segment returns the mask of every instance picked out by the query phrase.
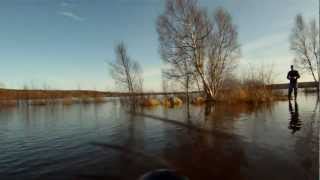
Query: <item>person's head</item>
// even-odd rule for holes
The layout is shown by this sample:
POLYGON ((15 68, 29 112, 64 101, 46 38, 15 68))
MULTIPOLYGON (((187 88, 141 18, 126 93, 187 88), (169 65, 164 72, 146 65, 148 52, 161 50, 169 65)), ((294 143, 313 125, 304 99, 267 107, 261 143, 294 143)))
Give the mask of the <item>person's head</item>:
POLYGON ((290 67, 292 71, 294 68, 294 66, 292 65, 290 67))

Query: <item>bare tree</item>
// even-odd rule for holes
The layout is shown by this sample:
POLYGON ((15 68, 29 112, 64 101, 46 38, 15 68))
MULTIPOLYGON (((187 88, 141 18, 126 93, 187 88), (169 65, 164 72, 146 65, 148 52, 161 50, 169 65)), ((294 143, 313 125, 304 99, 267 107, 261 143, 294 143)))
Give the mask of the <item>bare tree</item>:
POLYGON ((237 42, 237 33, 230 16, 225 10, 219 9, 212 20, 208 18, 206 9, 200 8, 196 0, 166 0, 166 9, 163 15, 159 16, 157 24, 157 29, 159 36, 160 46, 160 50, 163 60, 170 66, 167 70, 167 75, 172 79, 183 82, 186 90, 187 98, 190 85, 193 86, 194 82, 197 83, 198 88, 203 88, 208 100, 213 100, 217 94, 218 90, 221 86, 224 74, 230 70, 230 64, 239 50, 239 46, 237 42))
POLYGON ((192 0, 166 0, 166 9, 163 15, 159 16, 157 24, 157 30, 159 35, 160 47, 160 52, 163 60, 169 66, 163 71, 166 78, 180 83, 184 88, 186 93, 187 103, 189 100, 189 88, 191 84, 192 77, 195 71, 192 63, 193 57, 193 53, 191 47, 190 31, 196 31, 190 27, 193 26, 195 20, 194 13, 197 9, 196 2, 192 0))
POLYGON ((123 44, 125 43, 120 43, 115 47, 116 59, 115 61, 110 63, 110 73, 113 78, 115 81, 116 85, 120 87, 121 88, 127 89, 129 93, 142 92, 143 90, 143 85, 142 70, 140 64, 136 61, 132 60, 127 54, 127 50, 125 45, 123 44))
MULTIPOLYGON (((162 72, 162 92, 167 93, 169 90, 169 82, 165 75, 164 76, 164 72, 162 72)), ((168 96, 169 95, 165 94, 165 97, 168 98, 168 96)))
POLYGON ((135 93, 142 93, 143 91, 143 84, 144 80, 142 75, 143 73, 143 71, 140 65, 137 61, 133 61, 132 72, 131 70, 132 74, 132 77, 131 75, 132 80, 133 90, 135 93))
POLYGON ((311 74, 315 83, 319 82, 318 83, 317 89, 319 93, 320 83, 319 85, 320 73, 320 67, 319 50, 318 52, 319 46, 319 40, 318 42, 319 34, 319 30, 314 19, 307 23, 305 21, 299 13, 296 17, 295 22, 290 39, 291 47, 290 45, 291 50, 295 53, 295 62, 299 65, 301 69, 305 70, 311 74))
POLYGON ((238 35, 237 31, 235 27, 232 23, 232 19, 230 14, 225 10, 220 8, 215 12, 214 17, 212 24, 213 24, 213 29, 210 34, 209 38, 208 47, 208 53, 207 72, 208 82, 212 95, 212 97, 216 97, 219 91, 222 87, 223 83, 226 78, 230 76, 230 74, 237 64, 237 60, 240 54, 240 47, 237 39, 238 35))

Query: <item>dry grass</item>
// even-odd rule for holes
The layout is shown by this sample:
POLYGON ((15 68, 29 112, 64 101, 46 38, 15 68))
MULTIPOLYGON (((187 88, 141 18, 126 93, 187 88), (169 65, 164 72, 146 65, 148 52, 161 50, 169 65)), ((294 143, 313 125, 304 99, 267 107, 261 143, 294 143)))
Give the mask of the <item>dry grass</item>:
POLYGON ((273 70, 273 66, 262 66, 261 67, 251 68, 243 75, 242 80, 232 79, 232 83, 222 89, 218 94, 217 100, 226 102, 231 104, 236 103, 243 103, 256 104, 267 103, 280 100, 287 100, 287 96, 283 95, 279 91, 275 91, 268 85, 273 84, 274 75, 273 70))
POLYGON ((240 87, 224 90, 218 94, 220 94, 220 96, 216 99, 219 101, 228 102, 226 103, 232 104, 237 103, 241 103, 258 104, 271 102, 281 100, 287 100, 287 96, 283 95, 278 92, 274 92, 272 89, 262 85, 243 84, 245 85, 239 86, 240 87))
POLYGON ((19 103, 16 102, 23 101, 29 105, 39 106, 59 104, 68 105, 79 103, 89 104, 90 103, 100 103, 105 102, 104 97, 108 94, 104 92, 94 91, 81 91, 65 90, 67 91, 61 90, 26 90, 4 89, 0 89, 0 107, 11 106, 15 106, 19 103))
POLYGON ((0 108, 7 107, 12 107, 16 106, 18 102, 16 101, 18 100, 1 100, 0 103, 0 108))
POLYGON ((104 92, 95 91, 75 90, 25 90, 5 89, 0 89, 0 99, 6 98, 9 99, 21 100, 36 99, 59 99, 71 97, 76 98, 86 97, 90 97, 92 98, 100 96, 102 97, 108 95, 104 92))

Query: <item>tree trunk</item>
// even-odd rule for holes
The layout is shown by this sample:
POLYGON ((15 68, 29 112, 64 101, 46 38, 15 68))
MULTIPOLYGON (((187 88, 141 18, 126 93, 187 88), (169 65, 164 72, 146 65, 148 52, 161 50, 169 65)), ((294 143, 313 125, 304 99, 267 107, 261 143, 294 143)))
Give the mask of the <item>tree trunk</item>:
POLYGON ((320 80, 318 80, 317 87, 317 94, 319 98, 320 96, 320 80))
POLYGON ((197 65, 197 69, 196 67, 198 73, 199 73, 201 79, 203 83, 204 93, 205 91, 207 101, 211 101, 214 100, 214 95, 212 91, 209 86, 204 77, 204 75, 201 71, 201 70, 197 65))
POLYGON ((190 77, 189 73, 187 76, 186 82, 187 80, 186 85, 186 106, 187 110, 186 108, 187 112, 187 119, 189 120, 190 119, 190 115, 189 102, 189 75, 190 77))

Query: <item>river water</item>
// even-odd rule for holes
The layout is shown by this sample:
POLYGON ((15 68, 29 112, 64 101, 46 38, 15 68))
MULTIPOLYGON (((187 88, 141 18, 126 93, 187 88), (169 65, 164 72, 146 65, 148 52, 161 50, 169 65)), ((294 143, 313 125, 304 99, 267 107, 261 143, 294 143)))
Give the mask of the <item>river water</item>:
POLYGON ((320 114, 315 95, 301 95, 297 102, 282 101, 267 105, 254 107, 247 105, 231 105, 217 104, 209 109, 202 106, 191 106, 189 119, 185 107, 171 108, 158 107, 139 110, 137 113, 131 113, 116 100, 100 104, 61 106, 63 105, 47 106, 22 106, 0 110, 0 179, 84 179, 133 180, 151 170, 162 168, 171 168, 187 176, 192 180, 213 180, 217 179, 236 180, 285 180, 314 180, 319 178, 319 125, 320 114))

